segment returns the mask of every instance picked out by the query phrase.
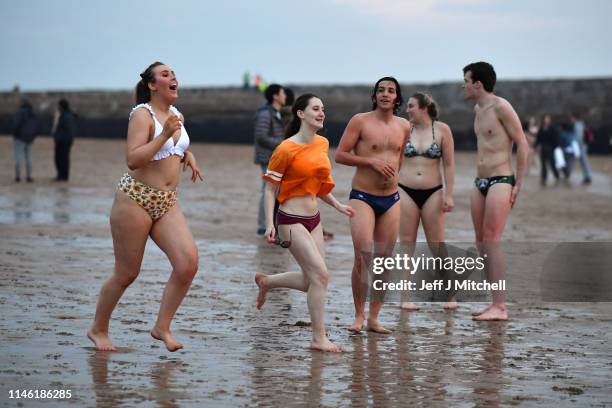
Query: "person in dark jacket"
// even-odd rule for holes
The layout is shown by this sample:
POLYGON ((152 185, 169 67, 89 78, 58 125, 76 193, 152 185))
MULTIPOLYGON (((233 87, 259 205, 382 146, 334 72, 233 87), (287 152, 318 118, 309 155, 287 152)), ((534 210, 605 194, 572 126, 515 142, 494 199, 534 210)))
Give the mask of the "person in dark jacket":
POLYGON ((26 168, 26 178, 27 182, 33 182, 32 173, 32 145, 38 131, 38 120, 32 106, 29 101, 23 100, 21 105, 14 118, 14 127, 13 131, 14 139, 15 177, 15 182, 20 182, 21 178, 21 159, 25 156, 26 168))
POLYGON ((547 179, 547 166, 550 166, 554 176, 555 180, 559 180, 559 174, 555 165, 554 152, 559 143, 559 136, 558 131, 552 123, 550 115, 545 115, 541 126, 537 134, 536 141, 534 146, 535 148, 540 147, 541 175, 541 184, 545 186, 547 179))
POLYGON ((58 109, 55 120, 53 135, 55 143, 55 163, 57 171, 57 181, 68 181, 69 176, 70 158, 70 150, 74 140, 76 131, 76 116, 71 110, 67 99, 61 99, 58 104, 58 109))
MULTIPOLYGON (((266 172, 269 160, 274 150, 284 138, 284 128, 281 115, 281 110, 286 103, 287 97, 283 87, 277 84, 271 84, 266 88, 265 93, 267 103, 256 111, 254 127, 254 137, 255 153, 254 162, 260 165, 262 176, 266 172)), ((262 182, 259 201, 258 219, 257 234, 263 236, 265 232, 264 191, 265 182, 262 182)))

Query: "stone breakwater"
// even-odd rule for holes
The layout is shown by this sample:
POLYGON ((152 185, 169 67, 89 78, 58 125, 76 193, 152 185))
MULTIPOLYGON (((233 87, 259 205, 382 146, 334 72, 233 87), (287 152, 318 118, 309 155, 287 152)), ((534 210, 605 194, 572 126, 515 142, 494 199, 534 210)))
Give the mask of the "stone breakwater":
MULTIPOLYGON (((523 122, 531 115, 539 117, 549 112, 557 122, 564 121, 568 112, 579 112, 595 131, 596 141, 591 147, 591 152, 610 153, 610 136, 612 132, 612 78, 586 79, 500 81, 496 88, 496 93, 510 101, 515 107, 523 122)), ((81 136, 99 138, 124 138, 127 127, 127 116, 134 103, 133 90, 116 91, 86 90, 87 91, 0 92, 0 134, 10 134, 12 116, 22 97, 30 99, 41 118, 41 134, 48 134, 51 126, 51 120, 57 101, 63 97, 68 99, 79 118, 81 136)), ((185 115, 190 136, 197 141, 232 143, 252 143, 252 122, 255 110, 265 102, 260 93, 235 87, 215 88, 182 88, 177 106, 185 115)), ((326 107, 326 133, 332 143, 336 145, 351 115, 371 109, 370 86, 358 85, 289 85, 296 95, 306 92, 314 92, 324 100, 326 107)), ((405 99, 414 92, 422 90, 431 93, 440 106, 440 118, 452 127, 458 149, 474 149, 475 141, 472 128, 473 120, 472 104, 464 101, 460 82, 433 84, 402 84, 405 99)))

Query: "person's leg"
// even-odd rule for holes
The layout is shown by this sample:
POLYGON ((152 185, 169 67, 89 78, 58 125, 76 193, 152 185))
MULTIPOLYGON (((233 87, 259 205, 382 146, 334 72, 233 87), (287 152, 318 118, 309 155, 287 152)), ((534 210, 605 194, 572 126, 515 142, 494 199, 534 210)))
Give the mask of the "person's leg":
POLYGON ((58 171, 60 180, 68 181, 68 172, 67 167, 68 165, 67 160, 69 146, 69 142, 58 142, 59 147, 59 151, 58 156, 59 167, 58 171))
MULTIPOLYGON (((482 244, 483 238, 483 226, 485 211, 485 196, 475 187, 473 187, 470 194, 470 199, 471 215, 473 223, 475 235, 475 239, 478 250, 481 255, 484 253, 484 248, 482 244)), ((483 309, 472 313, 473 317, 479 315, 488 310, 490 306, 488 306, 483 309)))
MULTIPOLYGON (((400 225, 400 204, 396 203, 384 213, 378 216, 376 219, 373 238, 374 238, 374 249, 376 256, 388 257, 393 253, 398 237, 400 225)), ((382 307, 384 299, 370 300, 370 305, 367 324, 368 331, 373 331, 378 333, 387 334, 391 331, 383 327, 378 320, 378 315, 382 307)))
POLYGON ((61 151, 61 147, 59 142, 55 140, 54 147, 54 161, 56 169, 57 175, 56 180, 60 180, 61 168, 60 159, 61 151))
POLYGON ((280 287, 295 289, 307 292, 307 302, 312 324, 313 335, 310 349, 335 352, 343 351, 331 342, 326 336, 324 318, 324 307, 328 281, 328 274, 324 259, 322 226, 320 223, 311 233, 301 224, 278 225, 279 233, 282 239, 287 239, 291 235, 291 245, 289 249, 291 253, 300 266, 302 273, 294 272, 289 272, 276 275, 268 275, 258 274, 256 281, 260 289, 260 297, 262 292, 264 297, 267 290, 280 287))
POLYGON ((541 170, 541 184, 545 185, 547 180, 547 166, 549 165, 548 150, 546 146, 541 146, 540 154, 541 170))
MULTIPOLYGON (((487 279, 490 282, 496 282, 505 279, 506 274, 505 265, 505 261, 501 246, 501 236, 505 227, 511 209, 510 202, 510 197, 513 185, 505 183, 498 183, 490 187, 485 202, 485 207, 484 216, 482 224, 482 249, 481 254, 486 257, 485 263, 487 279)), ((474 320, 507 320, 508 318, 505 303, 505 292, 502 290, 492 291, 492 304, 482 313, 473 317, 474 320)))
POLYGON ((328 339, 326 333, 324 319, 324 308, 328 282, 328 272, 325 263, 325 257, 324 240, 322 223, 318 223, 320 224, 309 234, 315 246, 316 252, 309 248, 308 253, 301 252, 302 259, 309 263, 318 258, 320 263, 318 266, 312 264, 312 268, 304 269, 297 253, 300 248, 291 249, 290 250, 304 271, 309 282, 307 300, 313 328, 313 339, 311 345, 311 349, 315 350, 335 352, 345 351, 337 346, 328 339))
POLYGON ((15 180, 16 182, 20 182, 21 178, 20 179, 21 165, 21 160, 23 153, 25 145, 25 143, 20 140, 16 139, 14 139, 14 149, 15 171, 15 180))
POLYGON ((28 143, 26 143, 24 147, 26 164, 26 175, 28 183, 33 181, 32 174, 32 142, 28 143))
POLYGON ((555 162, 554 149, 551 148, 548 157, 548 161, 551 168, 551 170, 555 179, 555 181, 558 181, 560 175, 555 162))
MULTIPOLYGON (((259 197, 258 214, 257 235, 264 235, 266 227, 265 222, 264 198, 265 182, 266 180, 262 180, 262 183, 259 197)), ((266 172, 267 168, 267 164, 260 164, 261 172, 262 176, 266 172)))
POLYGON ((65 163, 65 179, 67 180, 69 179, 70 167, 70 153, 73 141, 71 141, 66 144, 65 151, 65 157, 64 155, 65 163))
MULTIPOLYGON (((421 215, 418 207, 405 191, 400 188, 400 228, 399 237, 402 250, 406 255, 411 256, 414 254, 415 243, 416 243, 419 224, 421 215)), ((419 310, 418 306, 409 300, 407 291, 403 291, 400 306, 401 309, 409 311, 419 310)), ((404 275, 401 279, 409 279, 409 275, 410 271, 404 270, 404 275)))
MULTIPOLYGON (((446 214, 443 210, 443 190, 439 190, 432 194, 423 206, 422 213, 423 226, 426 238, 432 255, 443 259, 448 255, 445 244, 445 218, 446 214)), ((449 295, 447 303, 443 305, 443 309, 453 310, 458 307, 454 291, 449 295)), ((445 280, 448 281, 453 275, 455 271, 442 271, 445 280)))
POLYGON ((156 339, 164 341, 168 350, 172 352, 184 347, 172 337, 170 330, 172 319, 187 293, 198 269, 198 251, 189 227, 178 202, 170 210, 153 224, 150 235, 154 241, 167 256, 172 266, 172 272, 164 290, 160 305, 158 317, 154 327, 151 331, 151 335, 156 339))
POLYGON ((587 155, 588 151, 586 144, 584 142, 580 142, 579 144, 581 153, 580 159, 583 173, 583 182, 586 183, 590 183, 591 181, 591 171, 587 155))
POLYGON ((376 219, 374 212, 370 205, 361 200, 353 199, 348 201, 356 213, 350 219, 351 233, 354 250, 354 262, 351 277, 351 281, 355 311, 355 319, 349 330, 358 332, 362 330, 365 319, 365 304, 368 288, 368 269, 371 262, 373 237, 374 230, 376 219))
POLYGON ((127 287, 135 280, 139 273, 146 243, 152 223, 151 219, 146 211, 122 192, 117 192, 110 216, 110 220, 115 258, 115 266, 113 272, 103 285, 100 291, 94 321, 87 333, 88 337, 94 342, 96 349, 111 351, 117 350, 112 344, 108 335, 110 318, 115 307, 127 287))

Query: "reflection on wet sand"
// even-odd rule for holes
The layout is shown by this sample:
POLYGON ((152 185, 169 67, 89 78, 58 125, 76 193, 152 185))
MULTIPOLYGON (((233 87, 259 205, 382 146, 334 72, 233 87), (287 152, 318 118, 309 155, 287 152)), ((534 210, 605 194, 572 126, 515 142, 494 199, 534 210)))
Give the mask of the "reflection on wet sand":
POLYGON ((70 223, 70 200, 71 196, 69 187, 63 186, 59 186, 55 191, 53 195, 53 222, 60 224, 66 224, 70 223))
POLYGON ((155 401, 155 406, 165 408, 176 408, 180 406, 177 400, 190 398, 190 394, 184 389, 188 386, 177 380, 177 371, 185 370, 188 365, 178 358, 150 364, 150 386, 138 387, 132 387, 126 376, 127 371, 136 365, 128 356, 125 351, 116 353, 92 351, 88 359, 88 363, 97 407, 131 406, 134 402, 155 401))
POLYGON ((499 321, 501 322, 486 322, 483 326, 486 333, 483 339, 483 347, 480 359, 478 362, 479 374, 478 378, 474 381, 473 390, 474 401, 477 407, 498 407, 502 405, 500 395, 501 390, 509 380, 504 379, 502 371, 505 356, 504 347, 504 341, 506 334, 506 330, 507 322, 499 321))
MULTIPOLYGON (((289 252, 254 236, 259 172, 252 164, 252 147, 193 144, 193 149, 208 177, 204 185, 181 184, 181 200, 200 252, 200 271, 172 326, 186 348, 171 355, 149 336, 170 267, 163 252, 153 244, 147 246, 141 275, 126 293, 111 327, 111 337, 122 350, 117 353, 95 353, 85 335, 95 309, 95 292, 113 269, 114 257, 108 222, 115 186, 124 169, 124 143, 81 139, 74 155, 75 179, 62 186, 35 175, 36 183, 0 183, 0 333, 0 383, 5 389, 28 388, 75 389, 69 405, 102 407, 165 406, 197 407, 206 406, 504 406, 521 404, 595 406, 610 405, 609 385, 612 381, 611 342, 609 304, 544 304, 537 300, 511 304, 512 322, 504 323, 473 322, 464 302, 456 313, 443 313, 440 304, 423 306, 417 313, 400 312, 397 305, 385 305, 380 319, 394 332, 387 336, 368 333, 351 337, 345 329, 354 317, 350 281, 353 256, 349 225, 326 206, 320 208, 326 227, 336 235, 326 246, 330 277, 325 316, 331 339, 347 349, 346 353, 331 355, 308 351, 311 334, 305 295, 291 290, 272 290, 262 311, 255 308, 257 289, 253 281, 255 272, 278 273, 297 268, 289 252)), ((512 241, 559 239, 612 241, 611 210, 606 197, 579 188, 540 188, 536 177, 524 183, 525 198, 516 207, 505 235, 512 241)), ((472 179, 466 177, 457 189, 457 206, 449 220, 448 237, 469 240, 473 237, 467 194, 472 179)), ((339 196, 347 197, 353 170, 341 166, 333 169, 339 196)), ((459 153, 458 174, 473 172, 474 155, 459 153)), ((0 163, 11 163, 12 141, 0 140, 0 163)), ((53 141, 43 138, 34 145, 35 154, 47 154, 53 141)), ((610 189, 608 176, 594 179, 593 189, 610 189)), ((0 178, 12 180, 12 166, 0 167, 0 178)), ((514 284, 523 282, 512 275, 514 284)))

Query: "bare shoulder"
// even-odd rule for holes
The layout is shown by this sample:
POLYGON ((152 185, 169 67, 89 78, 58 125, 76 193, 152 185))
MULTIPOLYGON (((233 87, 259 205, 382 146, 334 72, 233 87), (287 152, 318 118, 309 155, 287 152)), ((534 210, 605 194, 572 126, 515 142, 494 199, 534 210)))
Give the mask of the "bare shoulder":
POLYGON ((515 112, 513 106, 507 100, 503 98, 498 96, 497 98, 497 102, 495 103, 494 108, 495 112, 499 114, 504 114, 513 113, 515 112))
POLYGON ((450 132, 451 130, 450 126, 446 123, 441 121, 436 120, 434 123, 435 129, 444 132, 450 132))
POLYGON ((145 108, 144 107, 142 108, 136 109, 131 115, 129 120, 130 124, 141 125, 143 124, 147 125, 152 123, 153 119, 150 112, 145 108))
POLYGON ((395 116, 395 122, 399 124, 402 128, 409 129, 410 127, 410 122, 406 119, 401 117, 395 116))
POLYGON ((350 121, 358 124, 362 124, 366 122, 370 119, 370 112, 365 112, 363 113, 358 113, 353 116, 350 121))

